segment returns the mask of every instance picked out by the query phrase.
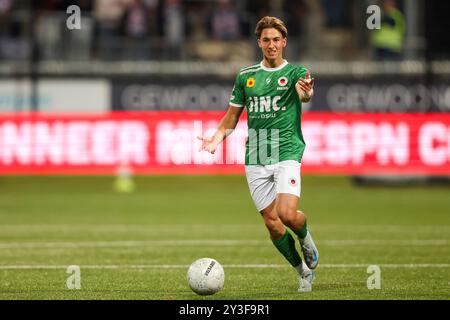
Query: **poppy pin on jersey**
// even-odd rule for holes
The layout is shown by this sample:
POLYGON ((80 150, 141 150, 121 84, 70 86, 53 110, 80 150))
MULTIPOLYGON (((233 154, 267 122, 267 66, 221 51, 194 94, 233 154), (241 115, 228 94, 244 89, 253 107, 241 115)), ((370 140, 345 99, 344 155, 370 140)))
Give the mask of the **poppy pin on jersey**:
POLYGON ((255 79, 251 77, 247 79, 247 81, 246 86, 249 87, 254 87, 255 83, 255 79))

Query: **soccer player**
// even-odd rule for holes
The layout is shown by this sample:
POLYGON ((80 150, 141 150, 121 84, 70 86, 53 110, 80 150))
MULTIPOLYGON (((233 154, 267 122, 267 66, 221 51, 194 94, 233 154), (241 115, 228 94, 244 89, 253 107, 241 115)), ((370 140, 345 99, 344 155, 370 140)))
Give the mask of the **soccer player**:
POLYGON ((305 214, 297 209, 301 192, 300 177, 301 161, 305 146, 301 128, 301 118, 302 102, 307 102, 312 98, 314 81, 305 67, 291 65, 283 57, 283 51, 287 44, 287 29, 282 21, 274 17, 266 16, 257 23, 255 31, 259 48, 261 48, 263 59, 260 63, 241 69, 237 75, 226 115, 222 119, 213 137, 198 137, 202 142, 202 149, 214 154, 217 146, 233 131, 245 106, 247 110, 249 134, 246 144, 245 171, 250 192, 257 209, 261 214, 274 245, 297 271, 299 275, 299 292, 311 292, 314 275, 312 269, 317 268, 319 255, 307 226, 305 214), (298 237, 305 264, 295 248, 295 241, 287 227, 298 237))

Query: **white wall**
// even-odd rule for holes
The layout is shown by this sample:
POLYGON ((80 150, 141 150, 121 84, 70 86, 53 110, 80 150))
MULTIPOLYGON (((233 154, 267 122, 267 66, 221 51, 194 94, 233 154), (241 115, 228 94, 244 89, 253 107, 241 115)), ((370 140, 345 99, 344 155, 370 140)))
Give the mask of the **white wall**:
MULTIPOLYGON (((39 102, 39 111, 65 112, 99 112, 111 110, 111 86, 109 80, 99 79, 90 80, 80 79, 43 79, 38 82, 39 102)), ((21 111, 31 111, 31 84, 29 80, 0 80, 0 112, 21 111)))

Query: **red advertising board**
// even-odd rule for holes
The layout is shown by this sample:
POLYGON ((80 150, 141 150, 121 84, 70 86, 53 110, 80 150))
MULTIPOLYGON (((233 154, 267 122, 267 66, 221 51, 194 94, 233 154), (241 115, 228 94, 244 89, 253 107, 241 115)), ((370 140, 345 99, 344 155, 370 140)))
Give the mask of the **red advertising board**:
MULTIPOLYGON (((0 114, 0 174, 113 174, 125 166, 137 174, 166 174, 243 173, 245 142, 247 136, 246 115, 243 114, 237 128, 214 155, 199 151, 200 142, 196 137, 200 135, 212 135, 225 112, 176 111, 170 112, 116 112, 97 114, 48 114, 42 113, 24 114, 16 113, 0 114)), ((302 127, 307 147, 302 162, 302 173, 335 174, 407 174, 450 175, 450 114, 349 114, 307 112, 303 114, 302 127)))

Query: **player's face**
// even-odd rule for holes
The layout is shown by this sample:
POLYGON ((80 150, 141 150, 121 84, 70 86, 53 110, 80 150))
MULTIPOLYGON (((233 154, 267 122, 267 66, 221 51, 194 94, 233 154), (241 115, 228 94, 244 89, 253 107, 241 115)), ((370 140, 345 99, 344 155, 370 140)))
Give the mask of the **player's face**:
POLYGON ((282 36, 281 32, 274 28, 267 28, 262 31, 260 38, 258 40, 258 44, 262 51, 265 58, 270 61, 274 61, 281 60, 283 51, 287 44, 287 39, 282 36))

